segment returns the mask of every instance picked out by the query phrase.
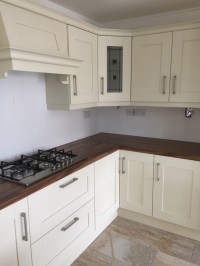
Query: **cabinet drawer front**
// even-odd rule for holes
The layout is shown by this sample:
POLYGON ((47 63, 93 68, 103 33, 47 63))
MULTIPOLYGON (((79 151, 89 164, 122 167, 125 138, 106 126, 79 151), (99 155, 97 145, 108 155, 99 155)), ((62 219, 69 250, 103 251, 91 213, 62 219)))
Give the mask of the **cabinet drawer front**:
POLYGON ((84 234, 86 239, 94 230, 94 200, 92 200, 83 207, 61 222, 52 230, 38 241, 32 245, 32 250, 33 266, 56 265, 58 265, 56 261, 59 261, 59 257, 63 257, 61 253, 66 253, 66 259, 69 255, 68 248, 70 251, 70 246, 76 244, 78 249, 79 241, 79 237, 81 240, 84 234))
POLYGON ((68 215, 72 213, 77 209, 94 197, 94 165, 92 164, 68 176, 32 195, 28 197, 29 211, 30 219, 31 239, 32 243, 45 234, 54 227, 61 220, 68 215))

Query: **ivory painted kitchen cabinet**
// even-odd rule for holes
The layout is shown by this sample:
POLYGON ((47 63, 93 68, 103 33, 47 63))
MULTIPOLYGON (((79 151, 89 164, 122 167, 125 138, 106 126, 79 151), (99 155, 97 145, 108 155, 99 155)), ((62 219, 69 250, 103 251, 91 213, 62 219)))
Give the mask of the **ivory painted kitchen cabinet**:
POLYGON ((169 157, 155 155, 155 159, 154 170, 155 171, 154 180, 153 210, 153 217, 160 219, 180 225, 194 229, 200 230, 200 166, 200 162, 169 157))
POLYGON ((75 72, 71 73, 68 75, 53 75, 49 74, 45 76, 46 84, 46 89, 47 105, 49 109, 78 109, 82 108, 93 107, 97 105, 98 99, 97 72, 97 35, 72 26, 68 26, 69 56, 81 61, 80 66, 75 69, 75 72))
POLYGON ((33 266, 42 266, 47 265, 51 266, 64 265, 70 265, 90 243, 95 231, 94 228, 94 164, 91 164, 75 172, 31 195, 28 198, 30 221, 31 242, 33 266))
POLYGON ((170 32, 168 33, 164 33, 148 35, 136 37, 133 38, 132 53, 132 80, 131 101, 147 101, 164 102, 168 102, 169 96, 170 74, 171 55, 172 37, 172 33, 170 32))
POLYGON ((29 228, 29 223, 27 203, 27 198, 19 201, 0 211, 0 234, 1 238, 0 245, 0 265, 5 266, 32 266, 31 257, 30 239, 29 228))
POLYGON ((120 207, 125 209, 147 215, 152 215, 152 207, 153 185, 153 164, 154 156, 150 154, 141 153, 128 151, 120 151, 120 166, 121 164, 120 171, 120 207))
POLYGON ((171 80, 171 85, 170 102, 200 102, 200 85, 199 87, 200 81, 200 29, 193 29, 189 30, 178 31, 173 33, 173 44, 172 57, 171 80))
POLYGON ((108 219, 116 212, 119 207, 119 152, 117 151, 95 162, 95 221, 97 230, 106 228, 104 227, 108 219))
POLYGON ((130 101, 130 93, 131 71, 131 37, 104 36, 98 36, 98 64, 99 78, 98 76, 99 82, 99 102, 123 102, 130 101))
POLYGON ((200 86, 199 88, 200 80, 200 29, 191 29, 172 32, 133 37, 132 56, 132 80, 131 101, 140 102, 159 102, 182 103, 200 103, 200 86))
POLYGON ((165 221, 200 231, 200 162, 196 161, 182 159, 148 154, 125 151, 120 151, 121 168, 120 173, 120 207, 127 210, 146 215, 165 221))
POLYGON ((70 91, 71 97, 71 104, 92 103, 96 103, 98 100, 97 77, 97 35, 91 33, 74 27, 72 26, 68 26, 69 50, 69 54, 71 57, 80 59, 82 62, 80 66, 77 70, 77 76, 73 77, 75 84, 74 91, 70 91))

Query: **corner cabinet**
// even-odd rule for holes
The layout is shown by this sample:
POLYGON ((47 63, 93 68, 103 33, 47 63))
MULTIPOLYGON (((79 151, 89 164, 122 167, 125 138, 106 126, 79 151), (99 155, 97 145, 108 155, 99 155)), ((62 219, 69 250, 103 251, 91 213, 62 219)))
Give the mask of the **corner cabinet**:
POLYGON ((130 102, 130 93, 131 71, 131 37, 124 37, 98 36, 98 62, 99 78, 98 76, 99 82, 99 103, 104 102, 130 102))
POLYGON ((159 102, 182 103, 200 103, 200 55, 200 29, 189 29, 180 31, 134 37, 133 36, 132 57, 132 80, 131 101, 140 102, 159 102))
POLYGON ((116 215, 113 219, 117 216, 117 211, 119 207, 119 150, 95 162, 95 220, 96 230, 104 230, 107 225, 107 221, 116 211, 116 215))
POLYGON ((199 207, 200 203, 200 162, 176 158, 140 153, 125 151, 121 151, 120 156, 122 163, 122 168, 120 176, 120 207, 134 212, 154 217, 155 218, 172 223, 196 230, 200 230, 200 211, 199 207))
POLYGON ((77 28, 72 26, 68 26, 68 34, 69 52, 69 56, 76 58, 81 61, 80 67, 77 67, 75 72, 68 75, 46 75, 46 84, 47 106, 50 109, 74 109, 88 107, 93 107, 97 105, 98 99, 97 76, 97 35, 77 28))
POLYGON ((29 228, 28 210, 27 203, 27 199, 24 199, 0 211, 0 233, 1 237, 0 246, 0 265, 5 266, 32 266, 31 257, 30 239, 29 228))

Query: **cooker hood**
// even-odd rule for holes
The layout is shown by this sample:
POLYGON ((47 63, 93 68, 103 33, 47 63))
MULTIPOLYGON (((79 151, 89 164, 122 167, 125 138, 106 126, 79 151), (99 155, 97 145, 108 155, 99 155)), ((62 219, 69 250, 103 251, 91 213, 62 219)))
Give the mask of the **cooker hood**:
POLYGON ((82 61, 68 56, 67 37, 67 25, 59 21, 53 19, 19 7, 17 7, 11 4, 0 2, 0 78, 7 77, 7 72, 12 70, 17 71, 24 71, 59 74, 76 74, 77 69, 82 61))

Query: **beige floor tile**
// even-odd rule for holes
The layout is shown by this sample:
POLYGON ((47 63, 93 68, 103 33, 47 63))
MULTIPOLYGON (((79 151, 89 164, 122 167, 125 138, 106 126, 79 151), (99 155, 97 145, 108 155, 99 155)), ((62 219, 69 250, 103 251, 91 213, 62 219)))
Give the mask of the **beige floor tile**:
POLYGON ((83 253, 82 253, 80 257, 71 265, 74 266, 111 266, 113 262, 113 260, 112 258, 107 256, 103 254, 90 249, 88 249, 83 253))
POLYGON ((196 264, 191 263, 174 257, 163 253, 159 252, 156 257, 152 265, 153 266, 195 266, 196 264))
POLYGON ((142 265, 140 266, 150 265, 154 259, 157 252, 150 247, 147 246, 139 243, 131 238, 117 233, 110 230, 105 230, 92 244, 90 247, 92 249, 107 256, 112 257, 114 261, 113 265, 117 264, 124 265, 128 264, 129 265, 142 265))
POLYGON ((191 262, 196 263, 194 264, 200 265, 200 243, 196 245, 195 244, 194 253, 193 251, 191 262))
POLYGON ((131 237, 139 242, 149 246, 158 251, 186 260, 190 261, 192 256, 196 241, 191 240, 165 231, 156 229, 152 227, 143 225, 123 218, 118 217, 110 226, 110 229, 115 232, 126 235, 131 237))
POLYGON ((74 263, 73 266, 148 266, 187 266, 200 265, 200 242, 191 240, 165 231, 156 229, 152 227, 143 225, 123 218, 117 217, 111 224, 89 247, 74 263))

